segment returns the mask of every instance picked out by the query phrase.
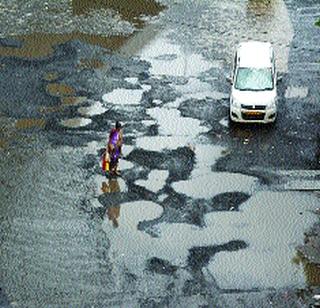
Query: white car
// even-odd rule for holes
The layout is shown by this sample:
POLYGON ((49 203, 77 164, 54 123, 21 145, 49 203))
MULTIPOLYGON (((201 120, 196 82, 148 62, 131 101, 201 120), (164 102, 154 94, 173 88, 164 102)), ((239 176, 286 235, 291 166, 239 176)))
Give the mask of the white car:
POLYGON ((230 100, 230 117, 231 121, 249 123, 253 122, 262 123, 270 123, 275 121, 277 113, 277 77, 275 63, 274 52, 271 44, 267 42, 249 41, 240 43, 235 53, 233 69, 231 80, 232 86, 230 100))

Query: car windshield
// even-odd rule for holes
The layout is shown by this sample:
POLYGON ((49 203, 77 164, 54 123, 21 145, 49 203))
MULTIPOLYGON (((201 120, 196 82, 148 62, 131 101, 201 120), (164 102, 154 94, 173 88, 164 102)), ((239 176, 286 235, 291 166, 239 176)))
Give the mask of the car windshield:
POLYGON ((239 90, 249 90, 253 91, 268 90, 272 90, 273 88, 273 81, 271 68, 239 68, 237 73, 235 85, 235 88, 239 90))

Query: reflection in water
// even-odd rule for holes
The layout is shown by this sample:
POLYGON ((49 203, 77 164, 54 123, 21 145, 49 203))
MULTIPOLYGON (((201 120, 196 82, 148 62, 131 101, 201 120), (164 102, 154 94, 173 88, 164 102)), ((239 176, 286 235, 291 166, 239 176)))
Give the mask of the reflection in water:
MULTIPOLYGON (((112 205, 107 208, 106 215, 108 218, 112 223, 114 228, 116 228, 119 226, 118 219, 120 216, 120 205, 112 205)), ((120 192, 120 186, 116 178, 110 178, 107 184, 104 180, 104 182, 102 182, 102 186, 101 189, 103 193, 113 193, 120 192)))

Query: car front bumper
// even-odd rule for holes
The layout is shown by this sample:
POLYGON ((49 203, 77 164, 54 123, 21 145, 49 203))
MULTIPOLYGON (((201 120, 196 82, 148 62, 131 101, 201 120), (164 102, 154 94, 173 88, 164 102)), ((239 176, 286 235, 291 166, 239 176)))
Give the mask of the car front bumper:
POLYGON ((249 110, 230 106, 230 118, 233 122, 250 123, 271 123, 275 121, 276 117, 276 108, 272 108, 264 110, 249 110))

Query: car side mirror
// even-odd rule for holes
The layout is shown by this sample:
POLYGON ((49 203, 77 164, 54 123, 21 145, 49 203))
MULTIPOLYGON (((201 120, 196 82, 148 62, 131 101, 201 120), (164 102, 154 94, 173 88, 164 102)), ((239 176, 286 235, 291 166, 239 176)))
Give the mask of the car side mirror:
POLYGON ((233 83, 232 76, 231 78, 230 76, 225 79, 232 85, 233 83))
POLYGON ((282 81, 283 77, 282 75, 277 75, 277 82, 281 82, 282 81))

